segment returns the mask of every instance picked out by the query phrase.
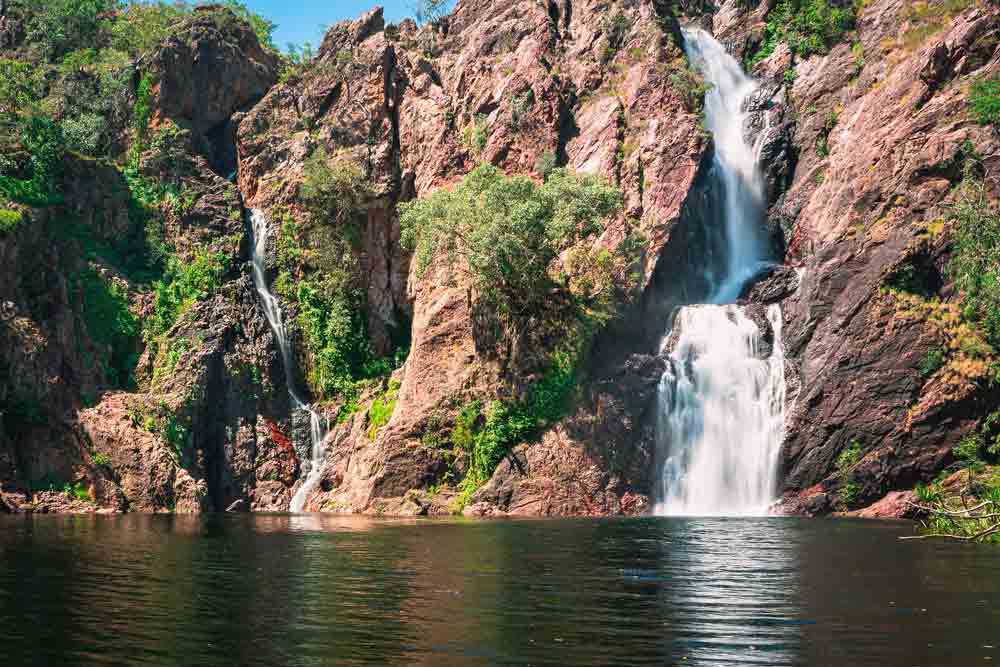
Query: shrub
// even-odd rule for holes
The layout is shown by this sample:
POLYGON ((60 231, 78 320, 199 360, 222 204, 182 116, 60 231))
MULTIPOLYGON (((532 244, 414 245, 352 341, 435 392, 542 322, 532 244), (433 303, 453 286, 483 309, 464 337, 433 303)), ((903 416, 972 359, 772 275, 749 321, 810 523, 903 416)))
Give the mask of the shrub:
POLYGON ((928 351, 920 363, 919 368, 920 374, 925 377, 931 376, 945 364, 945 351, 941 348, 935 348, 928 351))
POLYGON ((452 3, 452 0, 417 0, 415 7, 415 14, 418 22, 422 24, 427 23, 436 23, 446 16, 452 3))
POLYGON ((831 4, 830 0, 780 0, 767 15, 764 40, 756 54, 751 58, 750 65, 754 65, 771 55, 779 42, 785 41, 793 53, 803 57, 825 52, 853 27, 854 19, 853 10, 849 7, 842 7, 831 4))
POLYGON ((388 423, 394 411, 397 401, 398 393, 400 386, 399 381, 390 381, 386 391, 380 396, 375 398, 372 402, 368 412, 369 422, 368 436, 370 440, 374 441, 378 432, 384 425, 388 423))
POLYGON ((854 439, 837 457, 836 466, 840 483, 838 494, 844 506, 850 508, 858 499, 861 487, 853 478, 853 471, 861 459, 862 455, 861 443, 854 439))
POLYGON ((28 10, 30 18, 27 23, 27 32, 28 42, 46 58, 54 62, 70 51, 97 45, 103 17, 117 9, 117 0, 21 0, 28 10))
POLYGON ((107 128, 107 121, 103 115, 88 113, 84 113, 77 116, 64 120, 61 124, 67 148, 86 155, 95 156, 99 154, 103 138, 107 128))
POLYGON ((535 164, 535 170, 543 179, 547 179, 552 172, 558 167, 558 160, 554 151, 546 151, 539 156, 535 164))
POLYGON ((143 2, 131 0, 121 12, 111 28, 111 43, 113 48, 127 53, 135 57, 150 51, 164 42, 178 26, 180 22, 189 12, 189 8, 183 4, 164 2, 143 2))
POLYGON ((81 305, 89 336, 96 343, 104 348, 104 356, 99 361, 105 376, 114 387, 128 387, 132 382, 132 375, 138 358, 137 341, 139 326, 136 316, 130 311, 126 290, 89 267, 80 274, 81 305))
POLYGON ((161 335, 167 332, 187 309, 196 302, 207 298, 220 286, 222 278, 229 266, 229 259, 224 253, 207 250, 200 250, 188 261, 173 256, 168 260, 164 277, 154 284, 154 309, 146 325, 147 338, 161 335))
POLYGON ((487 116, 482 115, 476 115, 472 123, 466 126, 463 131, 463 141, 468 151, 476 156, 480 156, 488 144, 489 134, 489 128, 487 116))
POLYGON ((106 455, 102 453, 93 453, 91 456, 91 461, 94 466, 100 467, 104 467, 109 466, 111 462, 110 458, 106 455))
POLYGON ((986 184, 972 175, 971 168, 967 168, 966 177, 958 188, 956 200, 947 217, 953 224, 953 253, 947 268, 962 296, 962 306, 964 317, 982 327, 988 341, 995 349, 1000 347, 1000 210, 991 199, 986 184))
POLYGON ((973 117, 980 125, 992 125, 1000 128, 1000 77, 991 79, 979 79, 971 84, 968 100, 968 106, 973 117))
POLYGON ((531 318, 547 310, 555 299, 554 291, 567 284, 550 273, 550 266, 560 254, 586 237, 603 230, 606 218, 621 210, 621 192, 593 178, 573 175, 563 169, 554 170, 541 187, 525 176, 507 177, 496 167, 482 164, 452 189, 441 189, 427 197, 400 205, 401 244, 415 251, 417 274, 423 275, 434 258, 440 255, 447 268, 468 278, 477 303, 513 337, 518 338, 531 318))
POLYGON ((91 500, 89 491, 85 484, 78 482, 73 484, 66 484, 63 489, 63 492, 68 498, 83 502, 90 502, 91 500))
POLYGON ((21 212, 15 210, 5 209, 0 209, 0 236, 11 234, 20 225, 23 220, 23 216, 21 212))

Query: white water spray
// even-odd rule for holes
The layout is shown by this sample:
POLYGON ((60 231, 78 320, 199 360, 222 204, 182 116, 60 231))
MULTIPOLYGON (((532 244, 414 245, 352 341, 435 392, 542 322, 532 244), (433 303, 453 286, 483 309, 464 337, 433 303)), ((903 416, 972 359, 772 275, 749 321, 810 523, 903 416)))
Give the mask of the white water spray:
POLYGON ((679 331, 668 369, 661 380, 658 440, 669 445, 661 476, 656 513, 672 515, 765 515, 774 495, 779 454, 784 432, 784 359, 780 340, 782 318, 778 305, 768 307, 767 317, 774 334, 772 352, 762 356, 762 337, 758 326, 737 306, 706 305, 681 309, 674 326, 679 331))
MULTIPOLYGON (((668 369, 660 381, 657 447, 660 482, 655 510, 660 515, 764 515, 774 498, 779 453, 784 434, 785 388, 780 309, 776 305, 768 307, 767 317, 774 335, 770 354, 762 355, 762 331, 736 305, 704 305, 681 308, 674 321, 676 335, 668 369)), ((739 65, 711 35, 700 29, 684 29, 686 54, 711 86, 705 98, 705 120, 716 145, 710 185, 710 194, 720 199, 725 258, 720 274, 715 275, 708 299, 710 304, 730 304, 738 298, 745 285, 769 263, 761 226, 764 207, 764 183, 758 162, 759 148, 746 141, 744 100, 757 89, 757 83, 745 75, 739 65)))
POLYGON ((280 351, 286 379, 286 384, 294 409, 308 412, 310 419, 311 452, 309 460, 303 462, 307 477, 292 499, 290 507, 291 512, 301 512, 309 495, 319 482, 323 471, 322 466, 325 455, 325 437, 328 425, 324 426, 319 416, 301 397, 295 388, 293 379, 294 359, 291 346, 283 320, 280 304, 268 287, 265 272, 268 231, 268 223, 265 215, 262 211, 255 209, 250 212, 253 237, 252 271, 254 283, 267 320, 274 334, 280 351))

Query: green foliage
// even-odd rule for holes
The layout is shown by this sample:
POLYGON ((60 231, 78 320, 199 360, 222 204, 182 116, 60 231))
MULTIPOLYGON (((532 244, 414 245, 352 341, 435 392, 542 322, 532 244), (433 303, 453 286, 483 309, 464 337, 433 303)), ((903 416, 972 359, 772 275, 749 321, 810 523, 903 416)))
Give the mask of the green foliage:
POLYGON ((557 351, 552 355, 548 369, 541 378, 529 387, 524 398, 517 401, 491 401, 483 412, 480 401, 472 401, 459 408, 451 434, 451 442, 456 449, 468 452, 470 460, 468 471, 461 484, 456 510, 461 511, 473 492, 488 480, 501 462, 516 445, 539 437, 545 429, 566 415, 578 383, 578 376, 585 340, 570 341, 568 347, 557 351))
POLYGON ((89 335, 93 341, 104 348, 104 356, 100 361, 105 375, 115 387, 127 387, 131 385, 133 372, 138 358, 137 342, 139 329, 138 318, 130 311, 126 289, 89 268, 80 274, 79 280, 82 300, 81 305, 89 335))
POLYGON ((117 9, 117 0, 21 0, 28 10, 27 34, 28 42, 45 58, 52 62, 59 60, 66 54, 77 49, 91 47, 99 42, 99 36, 103 17, 117 9))
POLYGON ((558 159, 554 151, 546 151, 539 156, 535 164, 535 170, 543 179, 547 179, 552 172, 558 167, 558 159))
POLYGON ((21 212, 15 210, 0 208, 0 237, 13 233, 23 221, 23 216, 21 212))
POLYGON ((212 295, 221 284, 221 280, 229 267, 229 259, 225 253, 206 250, 198 250, 193 257, 186 261, 178 257, 171 257, 168 261, 163 278, 154 284, 154 311, 145 324, 147 338, 158 336, 167 332, 182 314, 188 310, 195 302, 205 299, 212 295))
POLYGON ((162 44, 176 29, 181 21, 190 11, 186 5, 174 2, 130 0, 119 14, 118 18, 110 28, 112 48, 127 53, 133 57, 146 53, 162 44))
POLYGON ((325 225, 337 225, 352 244, 356 245, 359 241, 358 219, 363 214, 366 201, 367 182, 362 172, 354 163, 343 160, 332 161, 321 147, 307 159, 304 166, 304 176, 299 195, 314 223, 325 225))
POLYGON ((35 105, 39 99, 40 95, 42 72, 39 68, 32 64, 20 61, 8 59, 0 59, 0 116, 6 119, 24 112, 35 105))
POLYGON ((962 296, 963 316, 983 329, 989 344, 995 349, 1000 349, 1000 212, 995 201, 991 200, 987 186, 972 175, 971 166, 966 173, 966 177, 958 189, 956 200, 947 217, 953 224, 953 251, 948 270, 962 296))
POLYGON ((946 360, 946 354, 944 349, 940 348, 934 348, 929 350, 919 364, 919 371, 922 376, 927 377, 931 376, 945 364, 946 360))
POLYGON ((268 20, 262 16, 250 10, 244 3, 237 0, 222 0, 221 4, 228 8, 240 18, 247 22, 257 37, 262 46, 273 51, 277 50, 273 41, 273 35, 277 28, 276 24, 268 20))
POLYGON ((836 467, 840 482, 838 494, 840 499, 844 506, 850 508, 858 499, 861 489, 860 485, 853 479, 853 470, 861 460, 862 454, 862 446, 857 440, 853 440, 846 449, 839 454, 836 463, 836 467))
POLYGON ((488 144, 489 134, 489 125, 487 117, 481 114, 475 116, 473 122, 466 126, 463 131, 463 142, 469 152, 476 156, 480 156, 488 144))
POLYGON ((518 131, 529 117, 530 111, 535 101, 533 90, 529 88, 526 92, 516 96, 511 107, 510 118, 508 125, 511 130, 518 131))
POLYGON ((91 461, 94 466, 101 467, 105 467, 110 466, 111 462, 110 458, 106 455, 102 453, 92 453, 91 457, 91 461))
POLYGON ((610 62, 621 48, 627 35, 632 28, 632 21, 626 15, 619 13, 605 15, 602 20, 601 25, 602 32, 604 36, 604 44, 601 53, 601 60, 602 64, 606 64, 610 62))
POLYGON ((401 243, 407 248, 415 250, 417 273, 423 276, 435 256, 441 256, 449 268, 468 277, 478 302, 498 321, 518 332, 533 314, 544 312, 559 285, 549 269, 554 259, 579 241, 602 230, 608 217, 621 209, 621 195, 618 190, 591 177, 573 175, 563 169, 554 170, 541 187, 525 176, 507 177, 496 167, 481 165, 453 188, 437 190, 430 196, 400 205, 401 243))
POLYGON ((982 78, 973 82, 970 88, 968 99, 969 110, 976 122, 982 125, 991 125, 1000 128, 1000 78, 982 78))
POLYGON ((690 112, 695 112, 701 110, 705 95, 711 88, 702 75, 690 65, 686 59, 678 58, 671 64, 668 80, 674 90, 678 92, 682 99, 685 107, 690 112))
POLYGON ((786 42, 793 53, 802 57, 825 52, 838 41, 854 26, 854 15, 852 7, 833 4, 830 0, 779 0, 767 15, 764 40, 760 48, 750 61, 751 67, 769 56, 780 42, 786 42))
POLYGON ((386 390, 382 395, 375 398, 370 405, 368 414, 369 422, 368 436, 371 441, 374 441, 380 428, 388 423, 394 411, 397 401, 400 384, 398 381, 390 381, 386 390))
POLYGON ((85 484, 81 482, 77 482, 73 484, 66 484, 63 489, 63 493, 70 499, 83 502, 90 502, 91 500, 89 490, 85 484))
POLYGON ((359 294, 353 290, 329 293, 308 280, 300 280, 296 300, 299 305, 298 323, 303 333, 304 342, 310 354, 311 362, 308 372, 309 383, 314 393, 324 397, 337 396, 352 398, 357 394, 357 380, 378 375, 368 340, 363 304, 359 294))
POLYGON ((107 129, 107 121, 103 115, 91 113, 84 113, 77 116, 64 120, 61 124, 67 148, 86 155, 99 155, 102 139, 107 129))

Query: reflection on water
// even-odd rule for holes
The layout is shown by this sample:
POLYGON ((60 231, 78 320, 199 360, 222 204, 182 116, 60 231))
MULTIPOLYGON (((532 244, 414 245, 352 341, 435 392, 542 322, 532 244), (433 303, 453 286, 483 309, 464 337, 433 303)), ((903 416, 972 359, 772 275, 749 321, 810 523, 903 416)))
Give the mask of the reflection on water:
POLYGON ((86 662, 170 664, 291 664, 828 665, 966 665, 1000 657, 995 648, 1000 620, 1000 553, 987 546, 898 542, 906 524, 780 519, 664 519, 465 522, 395 522, 316 515, 162 516, 0 518, 0 613, 7 664, 86 662))

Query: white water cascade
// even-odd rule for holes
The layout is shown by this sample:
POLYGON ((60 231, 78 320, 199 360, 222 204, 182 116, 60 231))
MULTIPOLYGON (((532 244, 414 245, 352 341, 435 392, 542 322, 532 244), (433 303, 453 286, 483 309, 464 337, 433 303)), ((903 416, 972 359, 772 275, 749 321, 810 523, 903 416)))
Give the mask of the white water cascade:
POLYGON ((323 472, 322 465, 325 455, 325 436, 329 426, 323 424, 319 416, 301 397, 295 387, 293 378, 294 362, 291 346, 283 321, 281 309, 277 299, 268 288, 265 269, 268 233, 268 225, 266 216, 262 211, 255 209, 250 212, 253 237, 252 271, 253 279, 266 318, 275 336, 280 351, 285 374, 287 388, 294 410, 304 410, 309 414, 311 447, 309 460, 302 463, 306 471, 306 480, 291 499, 290 512, 301 512, 309 495, 319 482, 323 472))
POLYGON ((721 266, 716 267, 706 305, 682 307, 673 320, 674 336, 668 334, 663 345, 672 345, 668 368, 660 381, 657 444, 659 483, 655 513, 670 515, 765 515, 775 493, 779 451, 783 439, 785 387, 780 308, 772 304, 766 313, 774 337, 769 350, 756 323, 733 303, 748 282, 770 263, 761 223, 764 209, 765 187, 758 161, 759 148, 746 139, 744 100, 758 88, 756 82, 744 74, 736 60, 707 32, 693 28, 684 30, 686 54, 711 86, 705 98, 706 124, 714 139, 715 152, 708 188, 709 196, 718 199, 718 219, 724 239, 721 266))

